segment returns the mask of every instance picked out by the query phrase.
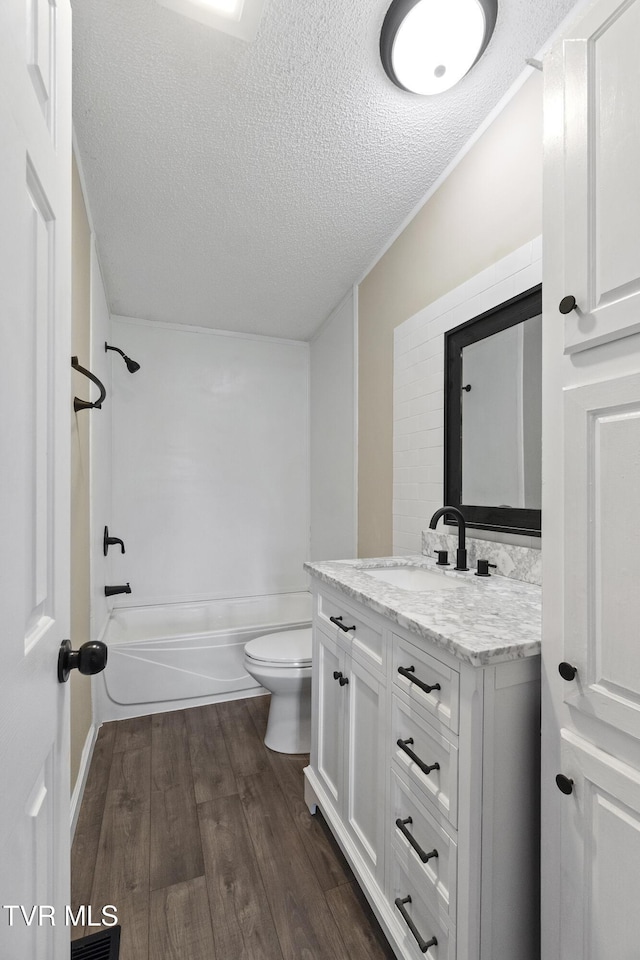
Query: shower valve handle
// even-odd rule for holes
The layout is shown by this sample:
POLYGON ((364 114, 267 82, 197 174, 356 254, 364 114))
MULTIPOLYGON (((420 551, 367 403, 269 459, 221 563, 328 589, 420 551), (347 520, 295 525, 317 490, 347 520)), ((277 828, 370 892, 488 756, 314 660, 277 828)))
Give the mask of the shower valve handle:
POLYGON ((109 530, 107 526, 105 526, 103 536, 103 550, 104 556, 107 556, 109 547, 113 545, 120 545, 122 554, 125 554, 125 547, 124 543, 121 539, 109 535, 109 530))

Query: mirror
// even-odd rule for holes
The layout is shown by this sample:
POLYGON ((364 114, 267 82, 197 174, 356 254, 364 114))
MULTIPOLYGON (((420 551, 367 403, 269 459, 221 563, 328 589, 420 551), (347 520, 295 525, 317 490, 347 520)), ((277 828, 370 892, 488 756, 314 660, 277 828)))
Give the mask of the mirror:
POLYGON ((541 289, 539 285, 446 333, 445 341, 445 503, 457 506, 463 511, 468 527, 539 536, 541 525, 541 441, 542 317, 541 289))

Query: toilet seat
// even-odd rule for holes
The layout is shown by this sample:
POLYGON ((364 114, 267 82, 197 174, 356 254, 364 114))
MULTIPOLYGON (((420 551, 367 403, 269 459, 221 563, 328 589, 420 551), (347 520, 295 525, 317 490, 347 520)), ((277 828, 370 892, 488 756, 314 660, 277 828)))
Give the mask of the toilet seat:
POLYGON ((312 649, 312 628, 306 628, 269 634, 258 637, 248 642, 245 646, 245 655, 250 659, 262 664, 282 668, 306 667, 311 665, 312 649))

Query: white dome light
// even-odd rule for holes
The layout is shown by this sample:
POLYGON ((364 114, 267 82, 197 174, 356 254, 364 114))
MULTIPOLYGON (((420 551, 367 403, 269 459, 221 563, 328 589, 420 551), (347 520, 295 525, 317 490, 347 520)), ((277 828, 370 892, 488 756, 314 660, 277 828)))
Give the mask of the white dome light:
POLYGON ((383 23, 380 46, 382 61, 388 76, 401 88, 423 95, 433 95, 449 89, 467 73, 486 47, 494 27, 497 9, 497 0, 394 0, 383 23))

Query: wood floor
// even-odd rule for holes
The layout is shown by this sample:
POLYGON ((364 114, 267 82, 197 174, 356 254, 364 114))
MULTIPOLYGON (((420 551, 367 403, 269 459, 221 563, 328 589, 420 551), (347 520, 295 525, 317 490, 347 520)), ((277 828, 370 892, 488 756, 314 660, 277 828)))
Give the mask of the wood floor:
MULTIPOLYGON (((394 957, 322 817, 311 817, 303 801, 303 769, 309 758, 272 753, 263 744, 269 697, 260 697, 106 724, 100 730, 86 786, 72 850, 72 905, 92 905, 94 921, 104 905, 115 904, 122 927, 121 960, 390 960, 394 957)), ((75 928, 75 938, 96 930, 75 928)))

